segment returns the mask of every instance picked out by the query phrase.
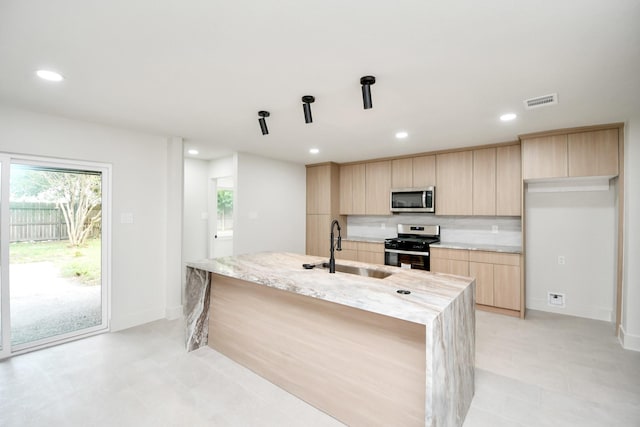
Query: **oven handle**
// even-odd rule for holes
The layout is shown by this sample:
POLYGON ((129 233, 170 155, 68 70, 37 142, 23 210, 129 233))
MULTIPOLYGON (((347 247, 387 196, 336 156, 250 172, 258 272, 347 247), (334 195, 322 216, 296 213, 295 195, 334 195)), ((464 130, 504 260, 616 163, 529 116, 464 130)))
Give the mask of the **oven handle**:
POLYGON ((429 252, 428 251, 424 252, 416 251, 410 251, 391 249, 387 249, 385 248, 384 252, 403 254, 413 255, 424 256, 429 256, 429 252))

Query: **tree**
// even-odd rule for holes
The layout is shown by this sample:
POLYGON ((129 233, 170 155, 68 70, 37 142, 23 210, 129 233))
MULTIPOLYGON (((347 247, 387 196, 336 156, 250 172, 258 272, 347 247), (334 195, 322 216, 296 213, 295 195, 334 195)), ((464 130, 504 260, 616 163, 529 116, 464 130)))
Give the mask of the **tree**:
POLYGON ((219 229, 225 230, 226 228, 225 223, 226 215, 232 212, 233 206, 233 191, 226 189, 220 189, 217 193, 217 204, 218 214, 222 213, 222 227, 218 226, 219 229))
POLYGON ((63 214, 68 233, 70 245, 82 246, 95 227, 101 224, 101 176, 87 173, 43 170, 26 167, 17 167, 14 171, 15 164, 12 168, 11 180, 12 199, 17 197, 36 199, 40 201, 54 202, 63 214))

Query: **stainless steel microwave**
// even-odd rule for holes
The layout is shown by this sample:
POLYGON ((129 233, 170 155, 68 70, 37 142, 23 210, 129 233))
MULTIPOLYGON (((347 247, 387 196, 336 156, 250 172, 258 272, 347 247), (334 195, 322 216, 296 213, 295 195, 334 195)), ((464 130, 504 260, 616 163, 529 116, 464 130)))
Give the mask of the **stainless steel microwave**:
POLYGON ((390 198, 390 208, 391 212, 420 212, 435 213, 435 186, 428 186, 430 187, 412 188, 401 188, 391 189, 390 198))

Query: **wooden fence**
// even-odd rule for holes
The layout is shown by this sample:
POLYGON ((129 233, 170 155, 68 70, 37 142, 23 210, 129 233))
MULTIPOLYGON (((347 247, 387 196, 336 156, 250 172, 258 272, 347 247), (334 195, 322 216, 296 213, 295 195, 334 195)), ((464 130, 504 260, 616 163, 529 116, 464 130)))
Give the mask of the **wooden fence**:
MULTIPOLYGON (((31 202, 10 202, 10 242, 38 241, 53 240, 68 240, 68 236, 66 224, 61 210, 57 207, 55 203, 31 202)), ((92 233, 92 237, 99 236, 100 232, 99 228, 92 233)))

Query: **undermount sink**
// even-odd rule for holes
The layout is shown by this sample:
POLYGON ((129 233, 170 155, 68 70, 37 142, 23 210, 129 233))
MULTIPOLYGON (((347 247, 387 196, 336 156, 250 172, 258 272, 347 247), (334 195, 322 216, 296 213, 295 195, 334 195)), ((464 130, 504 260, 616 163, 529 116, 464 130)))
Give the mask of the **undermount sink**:
MULTIPOLYGON (((384 279, 392 274, 387 272, 361 267, 357 267, 345 265, 336 264, 335 271, 344 273, 380 279, 384 279)), ((329 263, 323 263, 323 268, 329 268, 329 263)))

